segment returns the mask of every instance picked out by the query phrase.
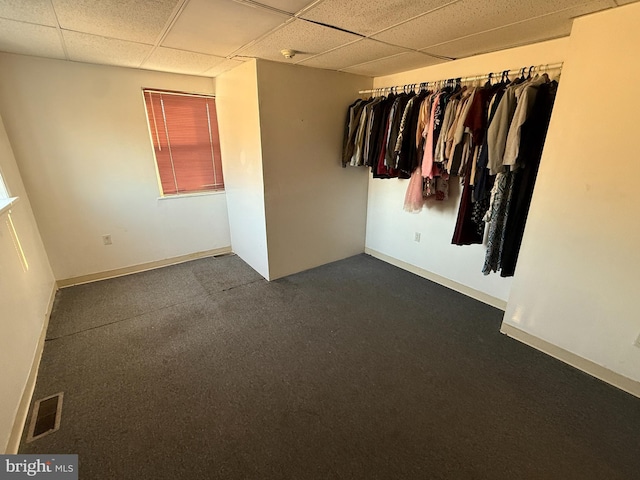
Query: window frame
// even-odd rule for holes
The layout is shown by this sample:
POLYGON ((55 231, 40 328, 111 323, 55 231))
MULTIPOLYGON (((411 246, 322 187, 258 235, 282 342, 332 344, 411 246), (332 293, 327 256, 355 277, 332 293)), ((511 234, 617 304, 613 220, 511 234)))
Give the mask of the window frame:
MULTIPOLYGON (((156 153, 156 140, 154 140, 156 134, 155 129, 151 124, 147 108, 146 93, 156 93, 156 94, 213 99, 215 105, 216 98, 215 94, 207 93, 189 92, 173 90, 165 90, 157 88, 146 87, 142 87, 141 91, 142 97, 142 101, 146 119, 149 138, 152 149, 157 182, 160 195, 159 200, 188 197, 204 196, 222 194, 226 193, 226 186, 224 183, 224 174, 221 188, 213 188, 196 191, 191 191, 171 193, 165 193, 163 188, 159 165, 156 153)), ((213 141, 213 131, 212 131, 210 111, 207 112, 211 141, 213 141)), ((212 158, 214 165, 214 176, 216 156, 212 149, 212 158)), ((222 167, 221 154, 219 160, 221 169, 222 167)), ((219 142, 219 132, 216 132, 217 139, 219 142)), ((215 111, 217 124, 217 105, 215 111)))
POLYGON ((12 197, 8 187, 6 183, 1 168, 0 170, 0 216, 10 211, 12 206, 18 201, 19 197, 12 197))
POLYGON ((4 176, 2 171, 0 168, 0 200, 5 199, 7 199, 11 197, 9 190, 4 179, 4 176))

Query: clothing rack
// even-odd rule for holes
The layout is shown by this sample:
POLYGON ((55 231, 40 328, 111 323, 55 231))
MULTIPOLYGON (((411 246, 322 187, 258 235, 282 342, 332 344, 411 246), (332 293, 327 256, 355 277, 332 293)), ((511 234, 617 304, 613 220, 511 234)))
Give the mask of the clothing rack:
POLYGON ((492 80, 496 80, 516 74, 528 75, 532 73, 544 73, 553 70, 562 70, 563 62, 536 66, 525 67, 464 77, 456 77, 426 82, 392 86, 363 90, 359 91, 359 94, 368 94, 373 93, 382 94, 386 91, 403 92, 409 92, 418 88, 424 88, 430 86, 443 86, 453 83, 462 83, 471 82, 483 79, 492 80))

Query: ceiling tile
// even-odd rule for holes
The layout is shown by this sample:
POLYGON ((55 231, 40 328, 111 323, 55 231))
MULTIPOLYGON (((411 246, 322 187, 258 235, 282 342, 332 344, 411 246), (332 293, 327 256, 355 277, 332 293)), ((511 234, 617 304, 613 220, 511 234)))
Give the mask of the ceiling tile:
POLYGON ((362 63, 397 54, 406 52, 406 50, 401 48, 388 45, 368 39, 364 39, 358 41, 312 58, 299 62, 306 66, 337 70, 362 63))
POLYGON ((226 59, 222 61, 222 62, 215 66, 213 68, 202 73, 203 76, 214 77, 219 75, 240 65, 245 62, 240 60, 226 59))
POLYGON ((57 26, 55 15, 53 9, 49 0, 0 0, 0 17, 8 19, 16 20, 50 26, 57 26))
POLYGON ((316 0, 255 0, 257 1, 249 0, 234 0, 240 3, 249 3, 263 5, 287 12, 291 13, 295 13, 301 10, 312 3, 316 0))
POLYGON ((131 42, 75 32, 63 30, 63 35, 65 43, 70 60, 90 63, 131 67, 138 67, 152 49, 152 46, 131 42))
POLYGON ((52 27, 38 25, 2 19, 0 19, 0 51, 28 55, 39 56, 53 58, 64 59, 65 56, 57 29, 52 27))
MULTIPOLYGON (((416 49, 420 49, 436 44, 485 31, 539 16, 544 14, 578 6, 585 6, 586 10, 593 11, 600 9, 603 2, 599 0, 585 2, 585 0, 540 0, 521 2, 515 2, 511 0, 494 0, 490 2, 483 0, 462 0, 437 11, 418 18, 374 36, 374 38, 390 43, 416 49), (590 5, 600 5, 591 10, 590 5)), ((606 5, 610 6, 610 0, 606 0, 606 5)))
POLYGON ((203 72, 211 69, 225 60, 223 57, 219 57, 163 47, 158 47, 145 62, 141 68, 194 75, 198 75, 203 72))
POLYGON ((246 44, 288 20, 291 17, 228 0, 191 0, 180 16, 163 42, 163 46, 222 56, 227 56, 246 44))
POLYGON ((143 43, 153 44, 170 18, 173 10, 178 5, 178 0, 52 0, 59 21, 62 28, 91 34, 143 43))
POLYGON ((414 52, 409 52, 396 55, 350 67, 343 69, 346 72, 373 77, 378 76, 388 75, 396 73, 420 68, 445 62, 445 60, 414 52))
POLYGON ((305 21, 297 19, 290 22, 249 47, 241 50, 237 54, 243 56, 254 57, 290 63, 297 62, 339 46, 359 39, 360 37, 305 21), (297 53, 293 60, 287 60, 279 53, 283 49, 294 49, 297 53))
POLYGON ((473 35, 427 48, 428 53, 459 58, 523 45, 569 35, 572 27, 572 17, 588 13, 588 9, 598 5, 606 9, 607 0, 599 0, 599 2, 592 2, 587 6, 576 7, 559 13, 548 15, 479 34, 473 35))
POLYGON ((384 29, 421 14, 441 7, 458 0, 352 0, 348 1, 340 0, 325 0, 302 15, 302 17, 336 26, 364 35, 370 35, 384 29))

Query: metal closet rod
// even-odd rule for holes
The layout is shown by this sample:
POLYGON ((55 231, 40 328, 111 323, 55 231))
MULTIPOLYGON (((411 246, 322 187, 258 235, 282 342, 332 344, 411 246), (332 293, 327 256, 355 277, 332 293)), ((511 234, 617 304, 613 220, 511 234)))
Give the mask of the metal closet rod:
POLYGON ((515 69, 506 70, 465 77, 455 77, 427 82, 413 83, 402 85, 390 86, 364 90, 359 91, 359 94, 378 93, 382 93, 389 90, 397 90, 402 91, 407 89, 411 90, 422 86, 426 86, 458 80, 461 82, 468 82, 487 78, 491 75, 495 79, 499 79, 506 71, 508 75, 519 74, 524 70, 524 74, 528 73, 529 69, 533 72, 547 71, 552 70, 561 69, 563 65, 563 61, 558 63, 526 67, 522 67, 515 69))

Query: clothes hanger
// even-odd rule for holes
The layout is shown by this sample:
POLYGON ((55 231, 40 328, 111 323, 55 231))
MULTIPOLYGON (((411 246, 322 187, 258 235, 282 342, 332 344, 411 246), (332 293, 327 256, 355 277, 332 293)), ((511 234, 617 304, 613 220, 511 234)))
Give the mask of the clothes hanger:
POLYGON ((463 78, 459 77, 454 80, 455 84, 455 87, 451 96, 450 95, 450 99, 456 99, 461 97, 463 93, 467 90, 467 86, 466 85, 462 86, 462 79, 463 78))
POLYGON ((485 85, 485 88, 488 88, 492 86, 491 80, 492 82, 493 73, 489 73, 487 77, 487 81, 485 85))

